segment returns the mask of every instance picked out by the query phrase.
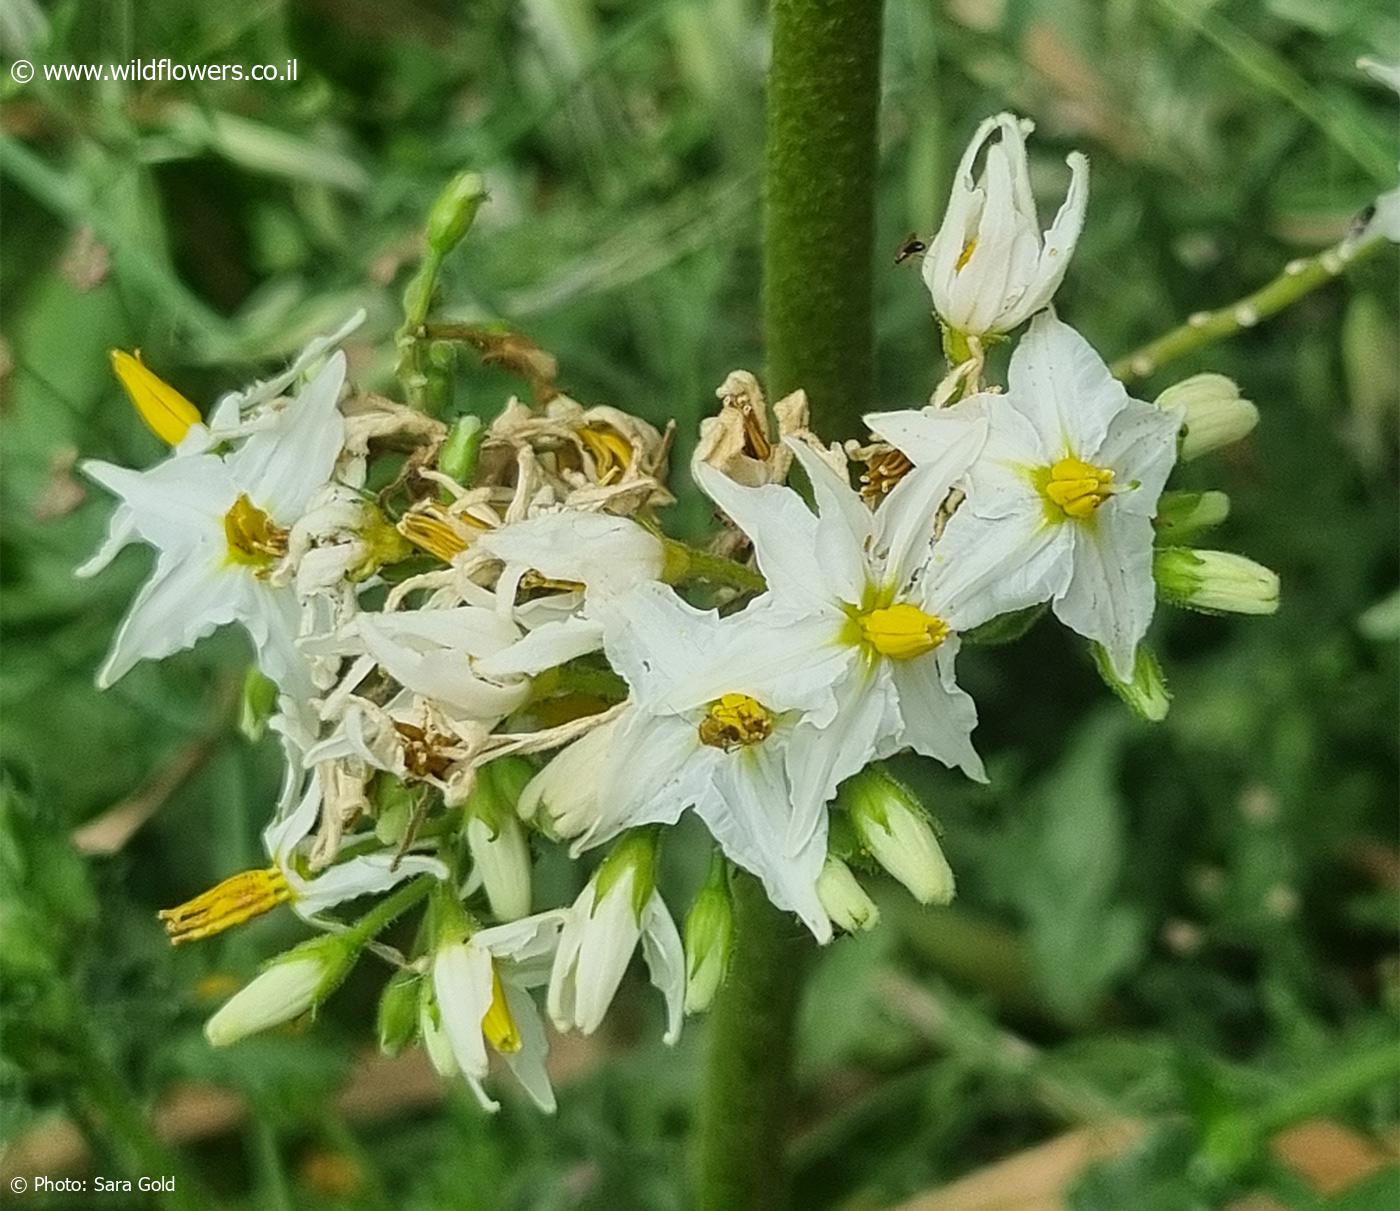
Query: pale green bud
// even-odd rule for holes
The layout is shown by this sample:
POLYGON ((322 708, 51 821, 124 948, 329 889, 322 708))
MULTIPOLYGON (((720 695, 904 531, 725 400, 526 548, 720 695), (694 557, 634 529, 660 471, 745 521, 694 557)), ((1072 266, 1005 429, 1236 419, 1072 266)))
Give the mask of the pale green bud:
POLYGON ((921 903, 943 905, 952 901, 956 882, 925 812, 910 791, 879 767, 871 766, 844 782, 838 792, 838 803, 846 809, 861 843, 878 864, 906 887, 921 903))
POLYGON ((1176 605, 1211 613, 1272 614, 1278 610, 1280 585, 1277 573, 1245 557, 1226 552, 1178 547, 1159 549, 1154 556, 1154 575, 1160 596, 1176 605))
POLYGON ((212 1046, 226 1046, 248 1036, 284 1023, 315 1009, 332 994, 352 968, 359 953, 358 945, 342 935, 330 934, 307 941, 271 961, 254 979, 231 997, 205 1024, 205 1035, 212 1046))
POLYGON ((265 733, 267 724, 276 709, 278 692, 276 684, 255 666, 249 666, 243 685, 238 724, 240 732, 251 742, 258 742, 265 733))
POLYGON ((1224 522, 1230 513, 1230 499, 1223 491, 1169 491, 1160 497, 1154 525, 1158 538, 1173 545, 1186 543, 1224 522))
POLYGON ((879 910, 856 878, 848 865, 837 857, 829 856, 817 881, 817 893, 823 908, 836 926, 848 933, 872 930, 878 925, 880 918, 879 910))
POLYGON ((434 203, 427 220, 427 243, 438 256, 445 256, 464 238, 487 195, 483 178, 477 172, 465 171, 453 178, 442 191, 434 203))
POLYGON ((733 908, 728 886, 726 864, 721 855, 715 855, 705 884, 696 897, 685 920, 683 931, 687 978, 684 1008, 687 1015, 702 1012, 708 1009, 726 976, 732 951, 734 929, 733 908))
POLYGON ((632 908, 638 921, 654 890, 658 844, 657 830, 653 828, 638 828, 625 833, 615 845, 593 875, 594 911, 607 898, 611 890, 626 883, 630 888, 632 908))
POLYGON ((514 814, 502 816, 494 826, 482 816, 469 815, 466 822, 465 834, 472 860, 481 876, 492 914, 501 922, 517 920, 530 914, 532 870, 529 845, 522 824, 514 814))
POLYGON ((1105 684, 1140 717, 1149 722, 1160 722, 1167 716, 1171 698, 1159 662, 1145 645, 1140 644, 1136 651, 1133 675, 1130 681, 1124 681, 1114 672, 1109 654, 1100 644, 1092 643, 1089 648, 1096 667, 1105 684))
POLYGON ((1258 410, 1251 401, 1241 398, 1238 385, 1224 375, 1201 372, 1166 389, 1155 401, 1163 409, 1181 409, 1184 419, 1180 456, 1187 461, 1236 442, 1248 435, 1258 423, 1258 410))
POLYGON ((377 1013, 377 1034, 380 1050, 386 1055, 393 1056, 398 1054, 417 1037, 419 1030, 419 1008, 422 978, 420 973, 411 969, 401 969, 393 974, 381 992, 377 1013))

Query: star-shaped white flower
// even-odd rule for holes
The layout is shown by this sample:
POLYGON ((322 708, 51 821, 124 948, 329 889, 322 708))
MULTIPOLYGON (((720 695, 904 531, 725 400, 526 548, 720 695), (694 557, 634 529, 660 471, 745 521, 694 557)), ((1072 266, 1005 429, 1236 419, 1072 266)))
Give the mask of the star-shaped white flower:
MULTIPOLYGON (((967 498, 950 519, 934 554, 930 575, 957 598, 980 597, 997 614, 1049 600, 1062 623, 1106 648, 1118 676, 1131 679, 1136 648, 1151 621, 1155 599, 1152 571, 1153 517, 1165 482, 1176 460, 1180 413, 1132 399, 1083 336, 1048 312, 1035 319, 1011 358, 1008 392, 973 397, 951 411, 985 415, 990 425, 987 443, 967 474, 967 498)), ((947 415, 900 411, 866 417, 871 428, 918 464, 933 464, 940 456, 939 429, 947 415)))

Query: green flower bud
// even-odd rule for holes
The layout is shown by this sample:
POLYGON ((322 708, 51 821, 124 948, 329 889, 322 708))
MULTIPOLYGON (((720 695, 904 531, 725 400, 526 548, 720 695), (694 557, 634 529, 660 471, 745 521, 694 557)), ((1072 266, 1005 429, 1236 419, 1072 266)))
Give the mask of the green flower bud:
POLYGON ((231 997, 205 1024, 205 1035, 212 1046, 226 1046, 247 1036, 282 1024, 317 1008, 336 990, 354 965, 359 953, 358 943, 344 935, 328 934, 304 942, 274 959, 249 983, 231 997))
POLYGON ((1171 491, 1161 494, 1154 523, 1157 538, 1171 545, 1184 544, 1222 523, 1228 517, 1230 510, 1229 496, 1220 491, 1171 491))
POLYGON ((397 1055, 417 1037, 419 1032, 419 1010, 421 973, 410 969, 402 969, 394 973, 381 991, 377 1014, 377 1034, 380 1051, 389 1056, 397 1055))
POLYGON ((1277 611, 1279 603, 1279 578, 1273 571, 1245 557, 1226 552, 1178 547, 1159 549, 1154 556, 1154 573, 1159 595, 1173 604, 1209 613, 1271 614, 1277 611))
POLYGON ((249 667, 243 683, 238 724, 239 731, 250 741, 256 743, 265 733, 267 724, 276 709, 278 692, 276 684, 254 665, 249 667))
POLYGON ((728 886, 727 865, 723 857, 717 853, 712 859, 709 873, 686 918, 683 931, 687 978, 684 1012, 691 1015, 708 1009, 726 976, 732 952, 734 930, 733 909, 728 886))
POLYGON ((1252 402, 1241 398, 1238 386, 1230 378, 1214 373, 1201 373, 1193 376, 1166 389, 1156 400, 1157 405, 1166 409, 1181 408, 1184 418, 1180 457, 1187 461, 1236 442, 1249 434, 1259 422, 1258 410, 1252 402))
POLYGON ((437 461, 439 470, 464 486, 469 485, 474 474, 481 443, 485 433, 485 427, 481 419, 473 414, 464 414, 454 421, 442 446, 439 450, 437 461))
POLYGON ((658 830, 654 828, 637 828, 627 832, 617 841, 594 875, 594 908, 607 897, 609 890, 630 872, 633 909, 638 919, 655 889, 655 877, 658 852, 658 830))
POLYGON ((829 856, 817 881, 817 892, 823 908, 836 926, 848 933, 872 930, 878 925, 880 918, 878 908, 858 881, 848 865, 838 857, 829 856))
POLYGON ((1140 717, 1149 722, 1160 722, 1167 716, 1171 698, 1159 663, 1147 647, 1141 644, 1137 648, 1132 679, 1125 682, 1115 674, 1107 651, 1100 644, 1092 643, 1089 648, 1096 667, 1105 684, 1140 717))
POLYGON ((847 810, 860 842, 874 860, 924 904, 948 904, 955 894, 955 880, 926 814, 911 792, 878 766, 870 766, 840 785, 836 802, 847 810))
POLYGON ((427 222, 427 241, 431 250, 441 258, 450 252, 466 235, 481 205, 487 197, 483 178, 476 172, 464 171, 452 179, 442 191, 432 206, 427 222))

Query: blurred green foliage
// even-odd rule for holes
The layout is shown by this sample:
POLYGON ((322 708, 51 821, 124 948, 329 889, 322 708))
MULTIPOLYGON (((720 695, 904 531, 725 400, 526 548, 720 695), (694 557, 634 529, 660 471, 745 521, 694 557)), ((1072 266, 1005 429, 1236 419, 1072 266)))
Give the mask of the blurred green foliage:
MULTIPOLYGON (((298 933, 282 918, 170 954, 152 912, 254 861, 277 775, 275 745, 251 746, 234 731, 247 651, 230 633, 97 695, 90 677, 146 565, 134 552, 94 582, 70 574, 101 536, 108 504, 72 474, 77 455, 144 464, 160 453, 120 398, 105 352, 133 346, 192 398, 207 403, 363 304, 372 318, 351 349, 360 382, 388 387, 399 304, 433 196, 461 168, 483 172, 492 197, 445 270, 445 317, 508 322, 557 355, 570 393, 680 424, 679 467, 714 388, 734 366, 760 367, 757 255, 764 48, 763 8, 750 0, 270 1, 214 7, 182 0, 9 0, 0 11, 4 61, 299 62, 296 84, 0 84, 3 335, 2 609, 4 1138, 61 1106, 86 1126, 112 1173, 156 1163, 152 1140, 118 1114, 179 1081, 209 1081, 247 1096, 252 1125, 193 1149, 184 1162, 220 1205, 258 1207, 683 1208, 702 1023, 671 1053, 626 1005, 607 1060, 566 1086, 558 1120, 542 1121, 513 1099, 490 1121, 454 1091, 443 1110, 357 1127, 326 1102, 372 1034, 377 975, 360 972, 311 1031, 211 1054, 197 1031, 218 993, 298 933), (146 797, 161 809, 116 855, 75 859, 64 835, 120 802, 146 797)), ((1263 1186, 1288 1207, 1394 1206, 1391 1177, 1328 1202, 1269 1157, 1257 1134, 1286 1097, 1395 1043, 1397 849, 1396 264, 1390 253, 1262 327, 1157 375, 1148 392, 1205 366, 1233 375, 1264 414, 1251 440, 1183 471, 1177 486, 1227 490, 1235 510, 1211 543, 1249 553, 1283 574, 1284 609, 1265 621, 1162 614, 1154 638, 1175 698, 1163 725, 1139 723, 1107 695, 1074 637, 1043 623, 1012 647, 968 651, 962 662, 993 784, 980 789, 912 760, 899 768, 940 817, 961 893, 948 912, 917 912, 891 894, 881 931, 824 952, 805 1004, 797 1194, 802 1207, 873 1207, 951 1179, 1078 1123, 1131 1113, 1161 1124, 1144 1147, 1086 1176, 1073 1200, 1080 1208, 1222 1206, 1232 1190, 1263 1186)), ((1396 98, 1354 69, 1359 54, 1396 58, 1400 17, 1387 0, 888 0, 880 199, 878 404, 908 407, 925 397, 940 373, 923 285, 893 258, 908 231, 931 232, 963 141, 983 114, 1008 106, 1036 118, 1035 183, 1058 197, 1069 147, 1090 152, 1094 175, 1089 224, 1058 306, 1110 358, 1261 283, 1286 260, 1332 242, 1395 174, 1396 98)), ((1400 1108, 1394 1078, 1303 1106, 1366 1131, 1393 1130, 1400 1108)), ((517 385, 466 360, 456 369, 457 407, 491 413, 517 385)), ((697 884, 703 851, 678 840, 666 858, 680 889, 697 884)), ((687 493, 676 528, 701 531, 707 511, 687 493)), ((558 868, 550 890, 562 900, 576 875, 558 868)))

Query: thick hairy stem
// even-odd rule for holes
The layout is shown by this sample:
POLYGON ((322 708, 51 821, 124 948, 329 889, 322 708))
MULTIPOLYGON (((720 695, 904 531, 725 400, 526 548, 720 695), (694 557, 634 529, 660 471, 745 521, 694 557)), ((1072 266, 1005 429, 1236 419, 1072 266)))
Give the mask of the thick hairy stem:
POLYGON ((803 387, 810 398, 813 428, 827 439, 855 436, 873 392, 872 268, 882 0, 774 0, 772 7, 772 58, 767 91, 767 151, 764 223, 764 319, 769 399, 803 387))
POLYGON ((795 918, 774 908, 756 878, 737 871, 732 880, 735 922, 734 949, 726 981, 710 1014, 708 1064, 700 1111, 699 1211, 779 1211, 787 1205, 788 1179, 783 1157, 788 1113, 791 1102, 793 1032, 804 968, 812 950, 812 941, 795 918))
POLYGON ((1272 281, 1244 298, 1215 310, 1195 313, 1182 325, 1116 361, 1111 368, 1115 376, 1126 382, 1147 377, 1167 363, 1258 324, 1341 274, 1344 270, 1377 254, 1389 241, 1382 237, 1373 237, 1362 242, 1344 241, 1312 257, 1291 261, 1272 281))

